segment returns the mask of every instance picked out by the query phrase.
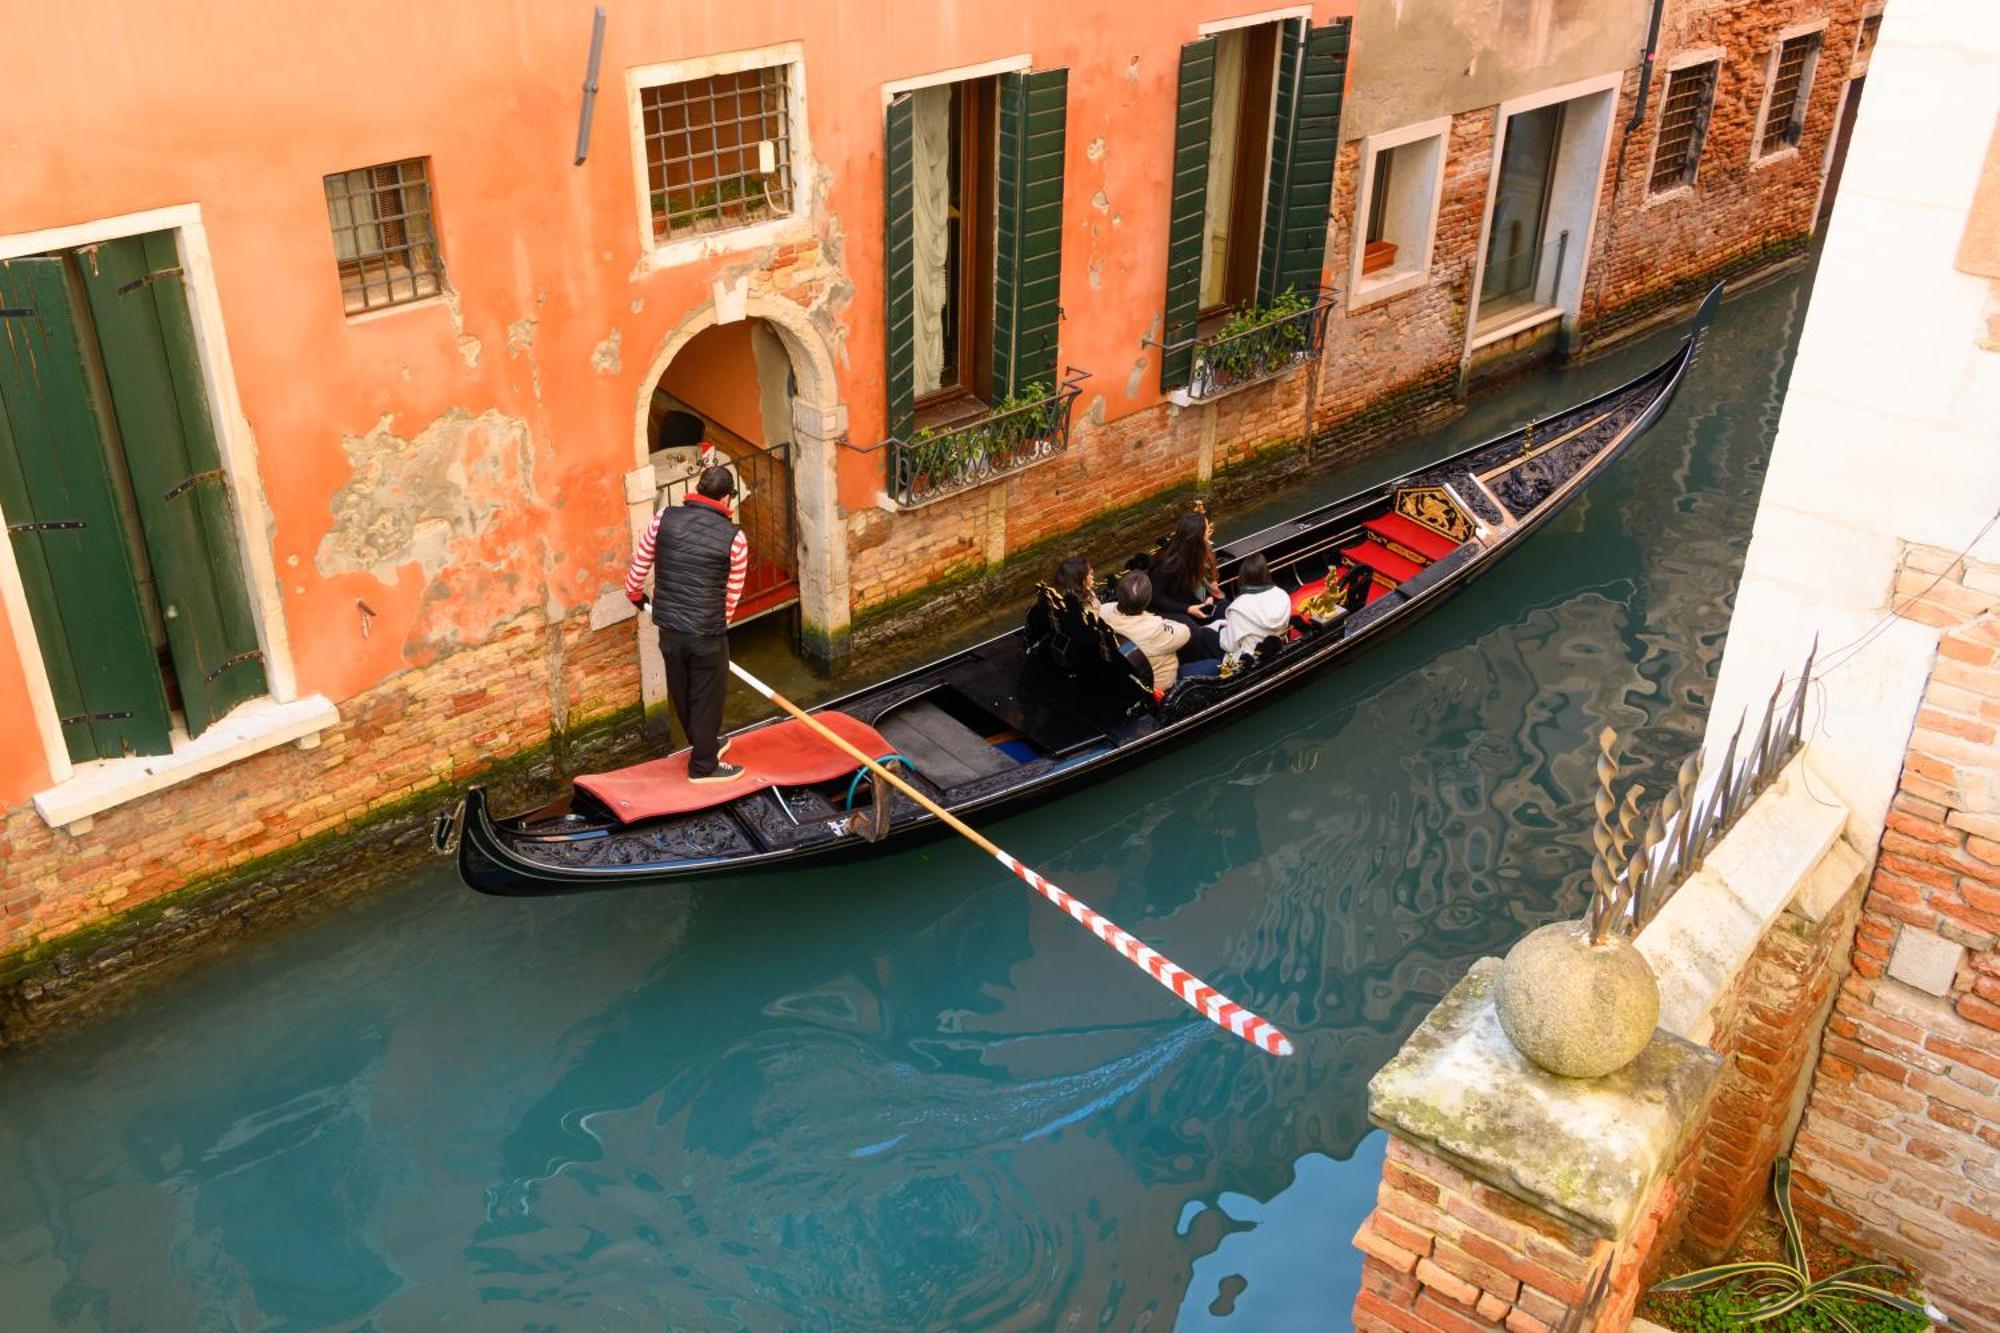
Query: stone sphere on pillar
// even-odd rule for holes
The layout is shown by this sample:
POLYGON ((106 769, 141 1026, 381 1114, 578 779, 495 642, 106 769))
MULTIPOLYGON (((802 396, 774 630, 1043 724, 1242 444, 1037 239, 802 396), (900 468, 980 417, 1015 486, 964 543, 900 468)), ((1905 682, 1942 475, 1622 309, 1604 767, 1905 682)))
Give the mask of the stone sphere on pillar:
POLYGON ((1538 1067, 1560 1076, 1583 1079, 1600 1077, 1627 1066, 1648 1044, 1657 1025, 1659 1009, 1658 983, 1645 959, 1628 940, 1613 936, 1593 944, 1584 923, 1572 921, 1543 926, 1523 938, 1506 956, 1496 981, 1495 1002, 1501 1026, 1514 1046, 1538 1067))

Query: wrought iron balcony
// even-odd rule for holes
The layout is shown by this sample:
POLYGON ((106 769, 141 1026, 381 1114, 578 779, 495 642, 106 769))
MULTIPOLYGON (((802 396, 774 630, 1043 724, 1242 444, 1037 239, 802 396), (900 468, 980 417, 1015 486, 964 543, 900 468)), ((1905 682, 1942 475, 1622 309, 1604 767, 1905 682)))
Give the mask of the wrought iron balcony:
POLYGON ((889 440, 888 480, 890 497, 901 507, 914 508, 980 485, 1058 454, 1068 447, 1072 406, 1088 373, 1072 370, 1064 382, 1052 390, 1036 386, 983 416, 941 429, 918 431, 910 441, 889 440))
POLYGON ((1191 377, 1185 391, 1189 400, 1202 401, 1271 377, 1319 353, 1323 343, 1327 313, 1334 303, 1331 293, 1322 291, 1308 303, 1304 297, 1282 297, 1270 307, 1234 315, 1210 336, 1195 341, 1191 377))

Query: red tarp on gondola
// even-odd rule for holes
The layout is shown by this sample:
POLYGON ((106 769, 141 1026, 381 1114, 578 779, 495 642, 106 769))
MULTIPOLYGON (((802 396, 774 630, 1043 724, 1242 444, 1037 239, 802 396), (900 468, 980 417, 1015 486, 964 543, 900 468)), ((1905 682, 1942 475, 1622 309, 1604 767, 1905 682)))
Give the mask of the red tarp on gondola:
MULTIPOLYGON (((624 823, 713 807, 766 787, 808 785, 847 776, 859 767, 855 760, 795 720, 786 720, 733 737, 725 760, 746 770, 742 778, 726 783, 691 783, 686 776, 688 750, 611 772, 578 776, 573 784, 598 799, 624 823)), ((895 748, 872 727, 841 712, 814 713, 815 719, 872 757, 888 756, 895 748)))

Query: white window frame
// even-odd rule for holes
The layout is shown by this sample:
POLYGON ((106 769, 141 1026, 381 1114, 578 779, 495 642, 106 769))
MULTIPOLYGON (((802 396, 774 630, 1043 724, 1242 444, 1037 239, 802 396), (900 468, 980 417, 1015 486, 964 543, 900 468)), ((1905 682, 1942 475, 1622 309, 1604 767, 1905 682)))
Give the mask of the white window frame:
POLYGON ((733 254, 812 237, 817 169, 810 138, 803 42, 795 40, 750 49, 632 67, 626 71, 628 130, 634 173, 634 199, 642 254, 641 271, 648 273, 712 256, 733 254), (787 82, 788 135, 793 177, 792 209, 788 214, 736 227, 665 240, 657 240, 652 212, 642 97, 648 88, 767 68, 783 68, 787 82))
POLYGON ((290 740, 315 745, 320 731, 338 722, 337 709, 321 695, 299 697, 270 536, 274 526, 265 500, 255 443, 242 409, 220 313, 221 305, 200 205, 182 204, 32 232, 0 235, 0 258, 13 258, 161 231, 175 232, 199 360, 236 523, 236 541, 267 680, 267 697, 242 704, 195 739, 174 728, 171 755, 71 762, 11 543, 0 541, 0 603, 4 605, 53 786, 32 798, 46 822, 83 832, 92 814, 290 740))
POLYGON ((1351 312, 1426 285, 1430 279, 1453 117, 1445 116, 1364 137, 1360 147, 1361 170, 1356 194, 1352 233, 1347 308, 1351 312), (1367 225, 1374 199, 1379 159, 1388 151, 1433 140, 1438 144, 1428 186, 1428 201, 1420 244, 1410 247, 1415 253, 1414 262, 1401 263, 1402 249, 1399 245, 1399 263, 1381 274, 1362 275, 1367 225))
POLYGON ((1664 66, 1658 100, 1653 140, 1642 179, 1648 191, 1642 201, 1641 210, 1691 196, 1698 184, 1702 157, 1706 156, 1706 132, 1701 147, 1703 151, 1697 155, 1695 176, 1678 186, 1656 192, 1649 190, 1661 140, 1659 127, 1663 120, 1673 75, 1681 70, 1711 62, 1717 65, 1715 79, 1710 91, 1710 115, 1720 94, 1722 74, 1726 64, 1727 52, 1723 46, 1709 46, 1679 52, 1664 66))
POLYGON ((1773 36, 1765 64, 1762 100, 1749 146, 1750 165, 1754 168, 1790 159, 1797 155, 1800 144, 1788 144, 1767 154, 1760 153, 1769 114, 1778 65, 1784 46, 1794 39, 1820 32, 1821 42, 1809 57, 1801 78, 1803 96, 1808 106, 1816 84, 1817 66, 1825 51, 1824 33, 1829 21, 1827 17, 1822 17, 1786 27, 1773 36))

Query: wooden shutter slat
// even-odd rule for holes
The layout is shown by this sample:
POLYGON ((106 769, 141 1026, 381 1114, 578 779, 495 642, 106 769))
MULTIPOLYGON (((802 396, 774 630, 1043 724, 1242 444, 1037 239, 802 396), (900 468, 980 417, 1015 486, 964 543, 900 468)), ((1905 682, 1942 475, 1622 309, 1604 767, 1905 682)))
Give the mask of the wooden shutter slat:
POLYGON ((1342 19, 1308 32, 1303 19, 1287 22, 1281 52, 1262 253, 1259 268, 1258 301, 1266 305, 1284 292, 1312 293, 1318 289, 1323 268, 1328 216, 1339 145, 1339 127, 1348 54, 1350 19, 1342 19))
POLYGON ((994 303, 992 396, 1002 400, 1038 383, 1054 388, 1059 338, 1063 179, 1066 156, 1067 69, 1055 69, 1002 75, 999 84, 994 303))
POLYGON ((162 613, 189 734, 197 735, 239 702, 264 694, 267 689, 235 535, 235 522, 226 486, 189 481, 221 475, 219 448, 211 420, 172 233, 155 233, 100 243, 84 263, 84 281, 162 613))
POLYGON ((91 344, 64 259, 53 256, 0 261, 0 307, 31 310, 33 314, 0 320, 0 407, 8 422, 0 437, 0 501, 9 523, 80 522, 81 527, 10 533, 27 589, 33 625, 60 716, 72 760, 169 753, 169 711, 146 623, 111 471, 109 406, 98 401, 91 344))
POLYGON ((1208 164, 1213 121, 1214 80, 1217 40, 1209 36, 1181 47, 1169 220, 1160 376, 1162 393, 1184 386, 1190 381, 1199 314, 1202 238, 1208 186, 1208 164))
POLYGON ((885 130, 885 369, 888 437, 908 441, 915 430, 914 187, 913 102, 908 93, 900 95, 887 108, 885 130))

